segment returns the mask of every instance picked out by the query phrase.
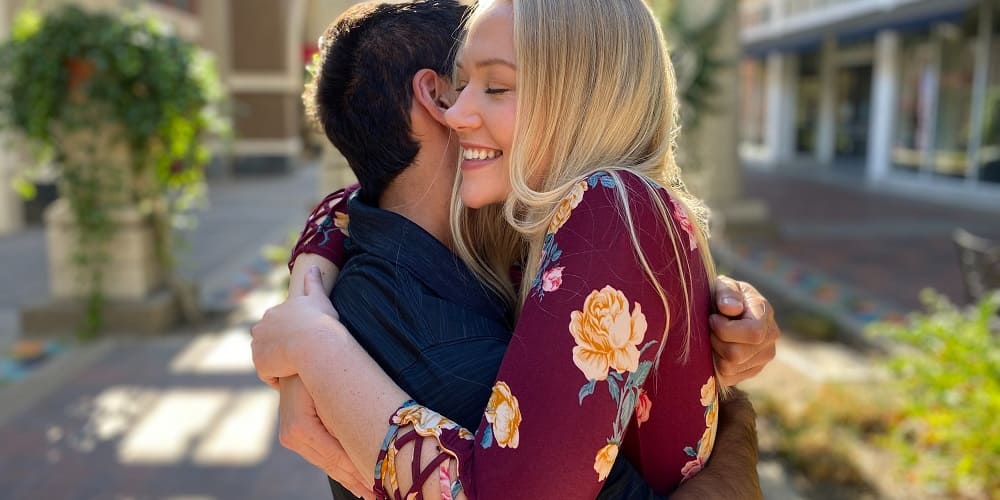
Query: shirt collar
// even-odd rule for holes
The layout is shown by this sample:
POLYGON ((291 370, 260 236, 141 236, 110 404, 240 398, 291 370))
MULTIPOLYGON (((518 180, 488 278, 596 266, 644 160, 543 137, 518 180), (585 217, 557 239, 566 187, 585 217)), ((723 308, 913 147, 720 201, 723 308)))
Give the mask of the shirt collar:
POLYGON ((369 205, 355 195, 348 201, 349 224, 348 228, 351 252, 363 251, 377 256, 405 268, 435 293, 448 301, 467 306, 484 315, 491 314, 503 318, 508 317, 501 300, 483 284, 461 260, 438 240, 418 225, 401 215, 369 205))

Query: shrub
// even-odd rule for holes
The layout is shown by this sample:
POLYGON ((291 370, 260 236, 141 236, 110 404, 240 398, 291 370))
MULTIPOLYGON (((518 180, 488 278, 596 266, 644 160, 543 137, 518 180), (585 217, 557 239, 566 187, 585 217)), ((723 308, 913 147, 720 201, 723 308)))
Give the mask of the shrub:
POLYGON ((944 489, 951 493, 1000 498, 1000 352, 997 311, 1000 306, 1000 291, 968 310, 959 309, 938 293, 927 290, 921 294, 929 312, 913 314, 906 325, 881 324, 873 326, 872 333, 897 341, 902 347, 887 363, 902 397, 902 422, 888 433, 888 442, 913 469, 915 475, 929 486, 944 489))

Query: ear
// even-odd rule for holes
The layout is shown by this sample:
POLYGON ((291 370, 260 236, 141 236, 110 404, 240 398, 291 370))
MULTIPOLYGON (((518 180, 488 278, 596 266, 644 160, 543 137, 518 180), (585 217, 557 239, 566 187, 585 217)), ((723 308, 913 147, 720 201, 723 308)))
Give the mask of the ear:
POLYGON ((447 127, 444 114, 451 105, 448 82, 431 69, 422 69, 415 74, 412 81, 414 105, 423 109, 428 115, 442 126, 447 127))

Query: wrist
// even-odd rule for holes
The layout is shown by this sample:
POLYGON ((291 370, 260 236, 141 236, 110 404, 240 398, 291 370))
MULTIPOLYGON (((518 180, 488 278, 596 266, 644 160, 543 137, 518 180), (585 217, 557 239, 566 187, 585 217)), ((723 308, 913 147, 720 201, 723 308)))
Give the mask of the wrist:
POLYGON ((304 367, 314 366, 318 363, 330 363, 337 354, 337 344, 344 340, 344 336, 349 334, 343 326, 334 318, 323 314, 306 333, 293 337, 287 346, 287 355, 292 364, 299 368, 300 373, 304 367))

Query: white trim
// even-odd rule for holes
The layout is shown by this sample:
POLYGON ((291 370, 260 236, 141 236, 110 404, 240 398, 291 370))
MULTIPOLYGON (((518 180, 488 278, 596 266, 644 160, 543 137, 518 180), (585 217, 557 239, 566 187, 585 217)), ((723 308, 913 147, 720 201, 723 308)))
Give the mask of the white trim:
MULTIPOLYGON (((747 44, 776 39, 793 34, 820 30, 824 27, 887 13, 911 4, 923 4, 927 6, 937 3, 946 3, 942 0, 845 0, 813 2, 813 6, 802 11, 789 13, 784 4, 789 0, 772 0, 772 14, 767 22, 743 27, 741 37, 742 43, 747 44)), ((967 5, 973 3, 973 0, 960 0, 967 5)), ((947 0, 957 4, 959 0, 947 0)))
POLYGON ((301 73, 290 74, 274 73, 239 73, 233 72, 228 79, 228 83, 230 91, 237 92, 275 92, 279 93, 292 92, 298 92, 302 91, 303 81, 301 73))
POLYGON ((232 147, 232 151, 235 156, 264 156, 268 155, 285 156, 295 156, 301 154, 303 150, 303 146, 301 138, 297 137, 291 137, 286 139, 241 139, 235 140, 232 147))
POLYGON ((202 27, 198 17, 190 13, 152 2, 144 3, 145 14, 152 18, 162 21, 173 27, 177 35, 186 40, 194 42, 199 42, 201 37, 202 27))

